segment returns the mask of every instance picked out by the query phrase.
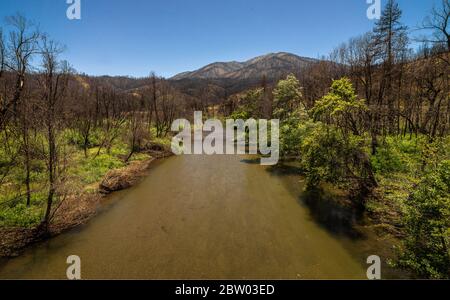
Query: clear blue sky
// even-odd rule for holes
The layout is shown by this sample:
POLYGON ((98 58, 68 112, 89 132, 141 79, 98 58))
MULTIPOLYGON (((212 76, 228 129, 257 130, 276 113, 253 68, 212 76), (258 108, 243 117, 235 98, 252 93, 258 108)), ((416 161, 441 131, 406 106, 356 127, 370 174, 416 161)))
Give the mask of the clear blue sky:
MULTIPOLYGON (((40 24, 41 30, 46 32, 54 39, 67 46, 64 56, 78 71, 94 75, 118 75, 145 76, 152 70, 163 76, 171 76, 179 72, 195 69, 215 61, 244 60, 270 52, 287 51, 303 56, 316 57, 328 54, 335 46, 351 37, 369 31, 375 22, 366 18, 367 0, 100 0, 82 0, 82 19, 70 21, 66 18, 67 0, 0 0, 0 18, 19 12, 40 24)), ((411 27, 417 26, 438 0, 398 0, 403 12, 403 22, 411 27)))

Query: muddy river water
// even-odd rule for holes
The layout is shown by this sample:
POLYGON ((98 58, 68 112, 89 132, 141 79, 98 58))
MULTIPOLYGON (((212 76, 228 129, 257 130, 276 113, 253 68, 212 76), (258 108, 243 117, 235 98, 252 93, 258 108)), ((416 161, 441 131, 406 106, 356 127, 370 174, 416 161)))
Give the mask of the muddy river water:
POLYGON ((369 238, 353 233, 348 223, 353 217, 333 206, 321 204, 322 198, 305 200, 303 196, 301 177, 288 169, 279 170, 259 165, 258 161, 249 156, 225 155, 205 156, 192 155, 174 157, 158 162, 149 170, 149 174, 139 185, 106 197, 100 213, 84 225, 47 241, 31 247, 20 257, 0 262, 0 278, 66 278, 66 258, 70 255, 78 255, 81 259, 81 278, 109 278, 190 279, 203 278, 216 279, 343 278, 366 278, 366 259, 372 249, 373 241, 369 238))

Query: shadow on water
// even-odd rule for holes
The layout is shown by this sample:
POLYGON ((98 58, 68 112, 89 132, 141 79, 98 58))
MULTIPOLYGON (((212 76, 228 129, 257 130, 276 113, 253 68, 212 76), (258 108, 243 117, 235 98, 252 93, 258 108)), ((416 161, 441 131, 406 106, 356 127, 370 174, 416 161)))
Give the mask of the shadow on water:
MULTIPOLYGON (((279 176, 302 175, 302 172, 300 168, 294 165, 284 164, 279 164, 267 167, 267 171, 272 175, 277 176, 279 176)), ((245 159, 242 159, 241 162, 244 163, 252 165, 259 165, 260 163, 260 158, 249 158, 245 159)))
POLYGON ((298 166, 290 164, 280 164, 266 169, 271 175, 289 178, 292 179, 284 181, 289 185, 288 189, 295 191, 299 204, 307 207, 313 220, 318 224, 334 235, 336 235, 349 238, 353 240, 366 238, 364 234, 356 228, 358 224, 362 223, 364 219, 364 215, 363 211, 348 204, 342 203, 347 201, 339 201, 341 196, 334 195, 332 191, 328 191, 321 188, 310 190, 303 190, 304 185, 302 175, 302 171, 298 166))
POLYGON ((301 176, 302 172, 300 168, 294 165, 280 164, 281 165, 270 166, 267 170, 271 175, 278 176, 291 176, 296 175, 301 176))
POLYGON ((363 212, 356 208, 339 203, 332 194, 321 189, 317 189, 315 190, 309 190, 302 193, 299 197, 299 202, 306 205, 309 209, 312 217, 316 222, 325 228, 330 232, 336 235, 343 236, 353 239, 361 239, 365 237, 363 233, 356 229, 356 225, 363 221, 363 212))
POLYGON ((241 161, 242 163, 251 164, 253 165, 260 164, 260 158, 249 158, 245 159, 242 159, 241 161))

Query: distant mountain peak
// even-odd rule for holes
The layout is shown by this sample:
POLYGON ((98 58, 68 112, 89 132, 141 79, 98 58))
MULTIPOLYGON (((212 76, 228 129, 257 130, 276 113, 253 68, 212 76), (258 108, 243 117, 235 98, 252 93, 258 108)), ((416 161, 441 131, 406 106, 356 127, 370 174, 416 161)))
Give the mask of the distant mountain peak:
POLYGON ((250 59, 244 62, 230 61, 232 62, 217 62, 209 64, 197 70, 178 74, 171 78, 171 80, 194 79, 242 79, 257 78, 263 75, 271 77, 279 77, 284 74, 297 72, 310 63, 315 61, 314 59, 298 56, 294 54, 285 52, 278 52, 263 55, 250 59))

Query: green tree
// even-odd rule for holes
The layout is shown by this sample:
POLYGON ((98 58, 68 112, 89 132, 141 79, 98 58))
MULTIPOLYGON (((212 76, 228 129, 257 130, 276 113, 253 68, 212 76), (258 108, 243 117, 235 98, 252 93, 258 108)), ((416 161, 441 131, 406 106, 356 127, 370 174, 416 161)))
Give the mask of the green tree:
POLYGON ((263 91, 262 87, 257 89, 248 90, 244 95, 240 97, 239 105, 237 109, 229 116, 233 119, 239 119, 258 118, 261 116, 260 111, 260 102, 263 96, 263 91))
POLYGON ((346 132, 349 131, 355 135, 361 135, 362 129, 361 122, 358 121, 362 113, 368 109, 363 99, 358 99, 352 84, 348 78, 345 77, 338 80, 333 81, 331 88, 329 93, 317 101, 312 110, 312 113, 315 120, 319 119, 328 124, 332 124, 346 132))
POLYGON ((315 122, 313 126, 310 126, 308 134, 303 138, 300 151, 301 151, 302 166, 305 171, 308 187, 311 188, 318 186, 320 182, 327 182, 346 189, 351 189, 355 194, 359 194, 359 190, 367 180, 366 167, 363 163, 361 156, 363 150, 361 146, 362 142, 362 137, 351 135, 344 136, 341 131, 334 126, 327 125, 321 122, 315 122))
POLYGON ((317 101, 311 112, 317 125, 303 141, 301 146, 302 164, 305 169, 309 187, 316 186, 322 181, 327 182, 351 189, 358 200, 363 199, 377 185, 369 158, 365 150, 365 140, 362 134, 362 127, 356 116, 367 109, 364 100, 358 99, 351 82, 346 77, 333 82, 328 94, 317 101))
POLYGON ((273 92, 274 98, 274 108, 273 113, 275 118, 282 120, 288 116, 289 112, 292 112, 299 108, 301 104, 302 94, 302 89, 299 82, 295 76, 291 74, 287 76, 286 80, 280 80, 275 88, 273 92))
POLYGON ((301 105, 299 108, 292 112, 287 113, 284 119, 281 120, 280 127, 280 152, 283 157, 299 157, 301 154, 301 145, 303 138, 309 134, 310 129, 313 122, 309 118, 308 114, 305 108, 301 105))
POLYGON ((450 164, 450 160, 445 160, 433 171, 428 174, 419 184, 406 202, 406 207, 403 219, 405 227, 406 237, 403 241, 403 244, 397 265, 413 271, 422 277, 433 278, 450 278, 450 164))

